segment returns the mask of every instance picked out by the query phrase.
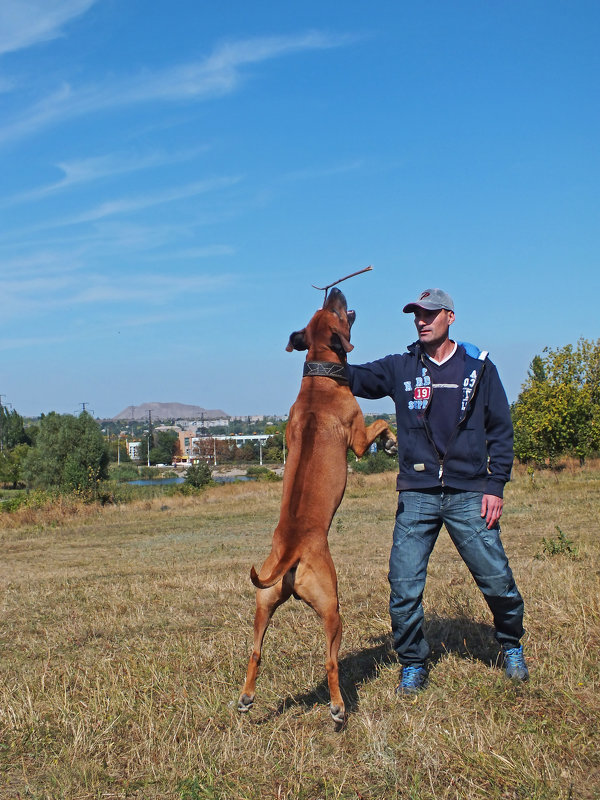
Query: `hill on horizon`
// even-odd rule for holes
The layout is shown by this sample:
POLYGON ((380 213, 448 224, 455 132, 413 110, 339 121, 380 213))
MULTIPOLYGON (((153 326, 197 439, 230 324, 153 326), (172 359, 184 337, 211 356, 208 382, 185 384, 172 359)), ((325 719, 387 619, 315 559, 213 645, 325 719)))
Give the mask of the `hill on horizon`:
POLYGON ((203 415, 205 419, 214 419, 230 416, 225 412, 219 409, 209 410, 199 406, 173 402, 148 402, 137 405, 128 406, 112 418, 112 420, 142 420, 148 418, 148 412, 151 412, 153 420, 186 419, 201 419, 203 415))

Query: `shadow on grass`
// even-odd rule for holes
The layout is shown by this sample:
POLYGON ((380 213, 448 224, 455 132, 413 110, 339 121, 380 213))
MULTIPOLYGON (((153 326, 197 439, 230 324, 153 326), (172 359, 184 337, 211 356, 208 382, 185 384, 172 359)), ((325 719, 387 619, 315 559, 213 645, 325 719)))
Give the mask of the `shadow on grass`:
POLYGON ((466 617, 445 617, 430 613, 426 618, 424 628, 425 636, 431 647, 430 663, 435 664, 448 654, 455 654, 461 657, 479 661, 491 667, 497 666, 499 661, 500 648, 494 637, 494 628, 490 625, 476 622, 466 617))
MULTIPOLYGON (((476 622, 464 617, 443 617, 435 615, 427 615, 424 626, 425 634, 431 648, 430 663, 435 664, 449 654, 480 661, 490 667, 498 666, 500 649, 493 636, 494 630, 492 626, 476 622)), ((340 685, 348 715, 356 712, 359 706, 359 688, 376 678, 381 667, 398 664, 390 635, 373 637, 374 646, 344 656, 339 662, 340 685)), ((311 708, 317 705, 328 705, 330 692, 325 678, 310 691, 286 697, 274 710, 255 720, 256 724, 264 723, 295 707, 311 708)))
MULTIPOLYGON (((390 645, 389 636, 380 636, 372 639, 376 645, 350 654, 340 659, 339 666, 340 687, 344 698, 347 713, 355 712, 358 707, 358 688, 363 684, 375 678, 381 666, 395 663, 396 657, 390 645)), ((308 709, 318 705, 329 704, 329 691, 326 677, 321 682, 308 692, 290 696, 281 701, 274 710, 255 720, 257 724, 264 723, 294 707, 300 706, 308 709)))

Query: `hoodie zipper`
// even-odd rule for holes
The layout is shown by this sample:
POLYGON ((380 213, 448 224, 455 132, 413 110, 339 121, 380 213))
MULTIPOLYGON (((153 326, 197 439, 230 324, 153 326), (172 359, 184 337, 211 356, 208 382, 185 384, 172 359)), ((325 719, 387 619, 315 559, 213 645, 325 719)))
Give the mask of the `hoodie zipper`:
POLYGON ((482 363, 481 370, 477 372, 477 377, 473 386, 471 393, 463 411, 457 423, 447 444, 446 453, 440 463, 439 477, 442 483, 442 487, 444 485, 443 478, 443 472, 445 464, 445 459, 451 444, 456 437, 461 424, 465 420, 471 404, 475 396, 477 388, 484 370, 485 360, 482 363))
MULTIPOLYGON (((477 373, 477 377, 466 405, 456 425, 448 442, 445 455, 441 456, 431 434, 427 421, 427 412, 430 406, 433 394, 433 385, 430 383, 430 396, 428 404, 423 417, 424 426, 427 436, 435 451, 438 457, 439 465, 439 472, 438 477, 443 487, 444 485, 443 477, 446 455, 450 446, 457 434, 459 428, 466 417, 470 406, 473 400, 484 369, 485 359, 482 363, 481 370, 477 373)), ((420 360, 429 375, 429 371, 422 352, 420 354, 420 360)))
MULTIPOLYGON (((426 434, 432 446, 438 457, 439 465, 439 479, 442 480, 443 470, 443 459, 436 446, 429 427, 427 418, 427 414, 431 404, 433 395, 433 386, 430 381, 430 394, 428 403, 423 416, 423 422, 426 434)), ((424 360, 423 353, 420 351, 419 358, 429 377, 431 378, 426 362, 424 360)))

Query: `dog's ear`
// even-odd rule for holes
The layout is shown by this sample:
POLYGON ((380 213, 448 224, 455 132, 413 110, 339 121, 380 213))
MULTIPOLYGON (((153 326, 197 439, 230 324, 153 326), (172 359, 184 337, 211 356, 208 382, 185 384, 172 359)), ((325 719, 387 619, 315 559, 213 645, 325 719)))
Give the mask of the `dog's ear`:
POLYGON ((338 329, 333 330, 334 335, 338 338, 340 342, 345 353, 351 352, 354 348, 347 337, 338 329))
POLYGON ((308 349, 308 345, 306 339, 306 327, 300 331, 292 332, 289 338, 289 341, 286 347, 286 351, 291 352, 294 350, 302 351, 308 349))
POLYGON ((344 320, 338 311, 334 310, 335 320, 331 327, 331 331, 334 338, 337 337, 344 352, 347 353, 353 350, 353 346, 350 342, 350 333, 351 323, 347 316, 344 320))

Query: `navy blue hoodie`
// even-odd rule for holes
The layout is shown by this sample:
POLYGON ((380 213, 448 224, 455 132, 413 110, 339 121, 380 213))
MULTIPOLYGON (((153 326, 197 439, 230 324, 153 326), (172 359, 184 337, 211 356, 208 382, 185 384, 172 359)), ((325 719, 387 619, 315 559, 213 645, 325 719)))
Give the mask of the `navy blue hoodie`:
POLYGON ((395 401, 398 436, 398 451, 399 471, 397 482, 397 490, 418 490, 443 486, 470 491, 477 491, 502 497, 504 485, 510 478, 513 460, 513 429, 508 402, 495 365, 474 345, 458 344, 464 353, 465 367, 460 415, 445 454, 440 455, 435 447, 428 423, 428 413, 433 389, 425 358, 419 343, 415 341, 404 354, 390 355, 376 361, 360 365, 348 365, 350 388, 356 396, 372 400, 389 396, 395 401))

